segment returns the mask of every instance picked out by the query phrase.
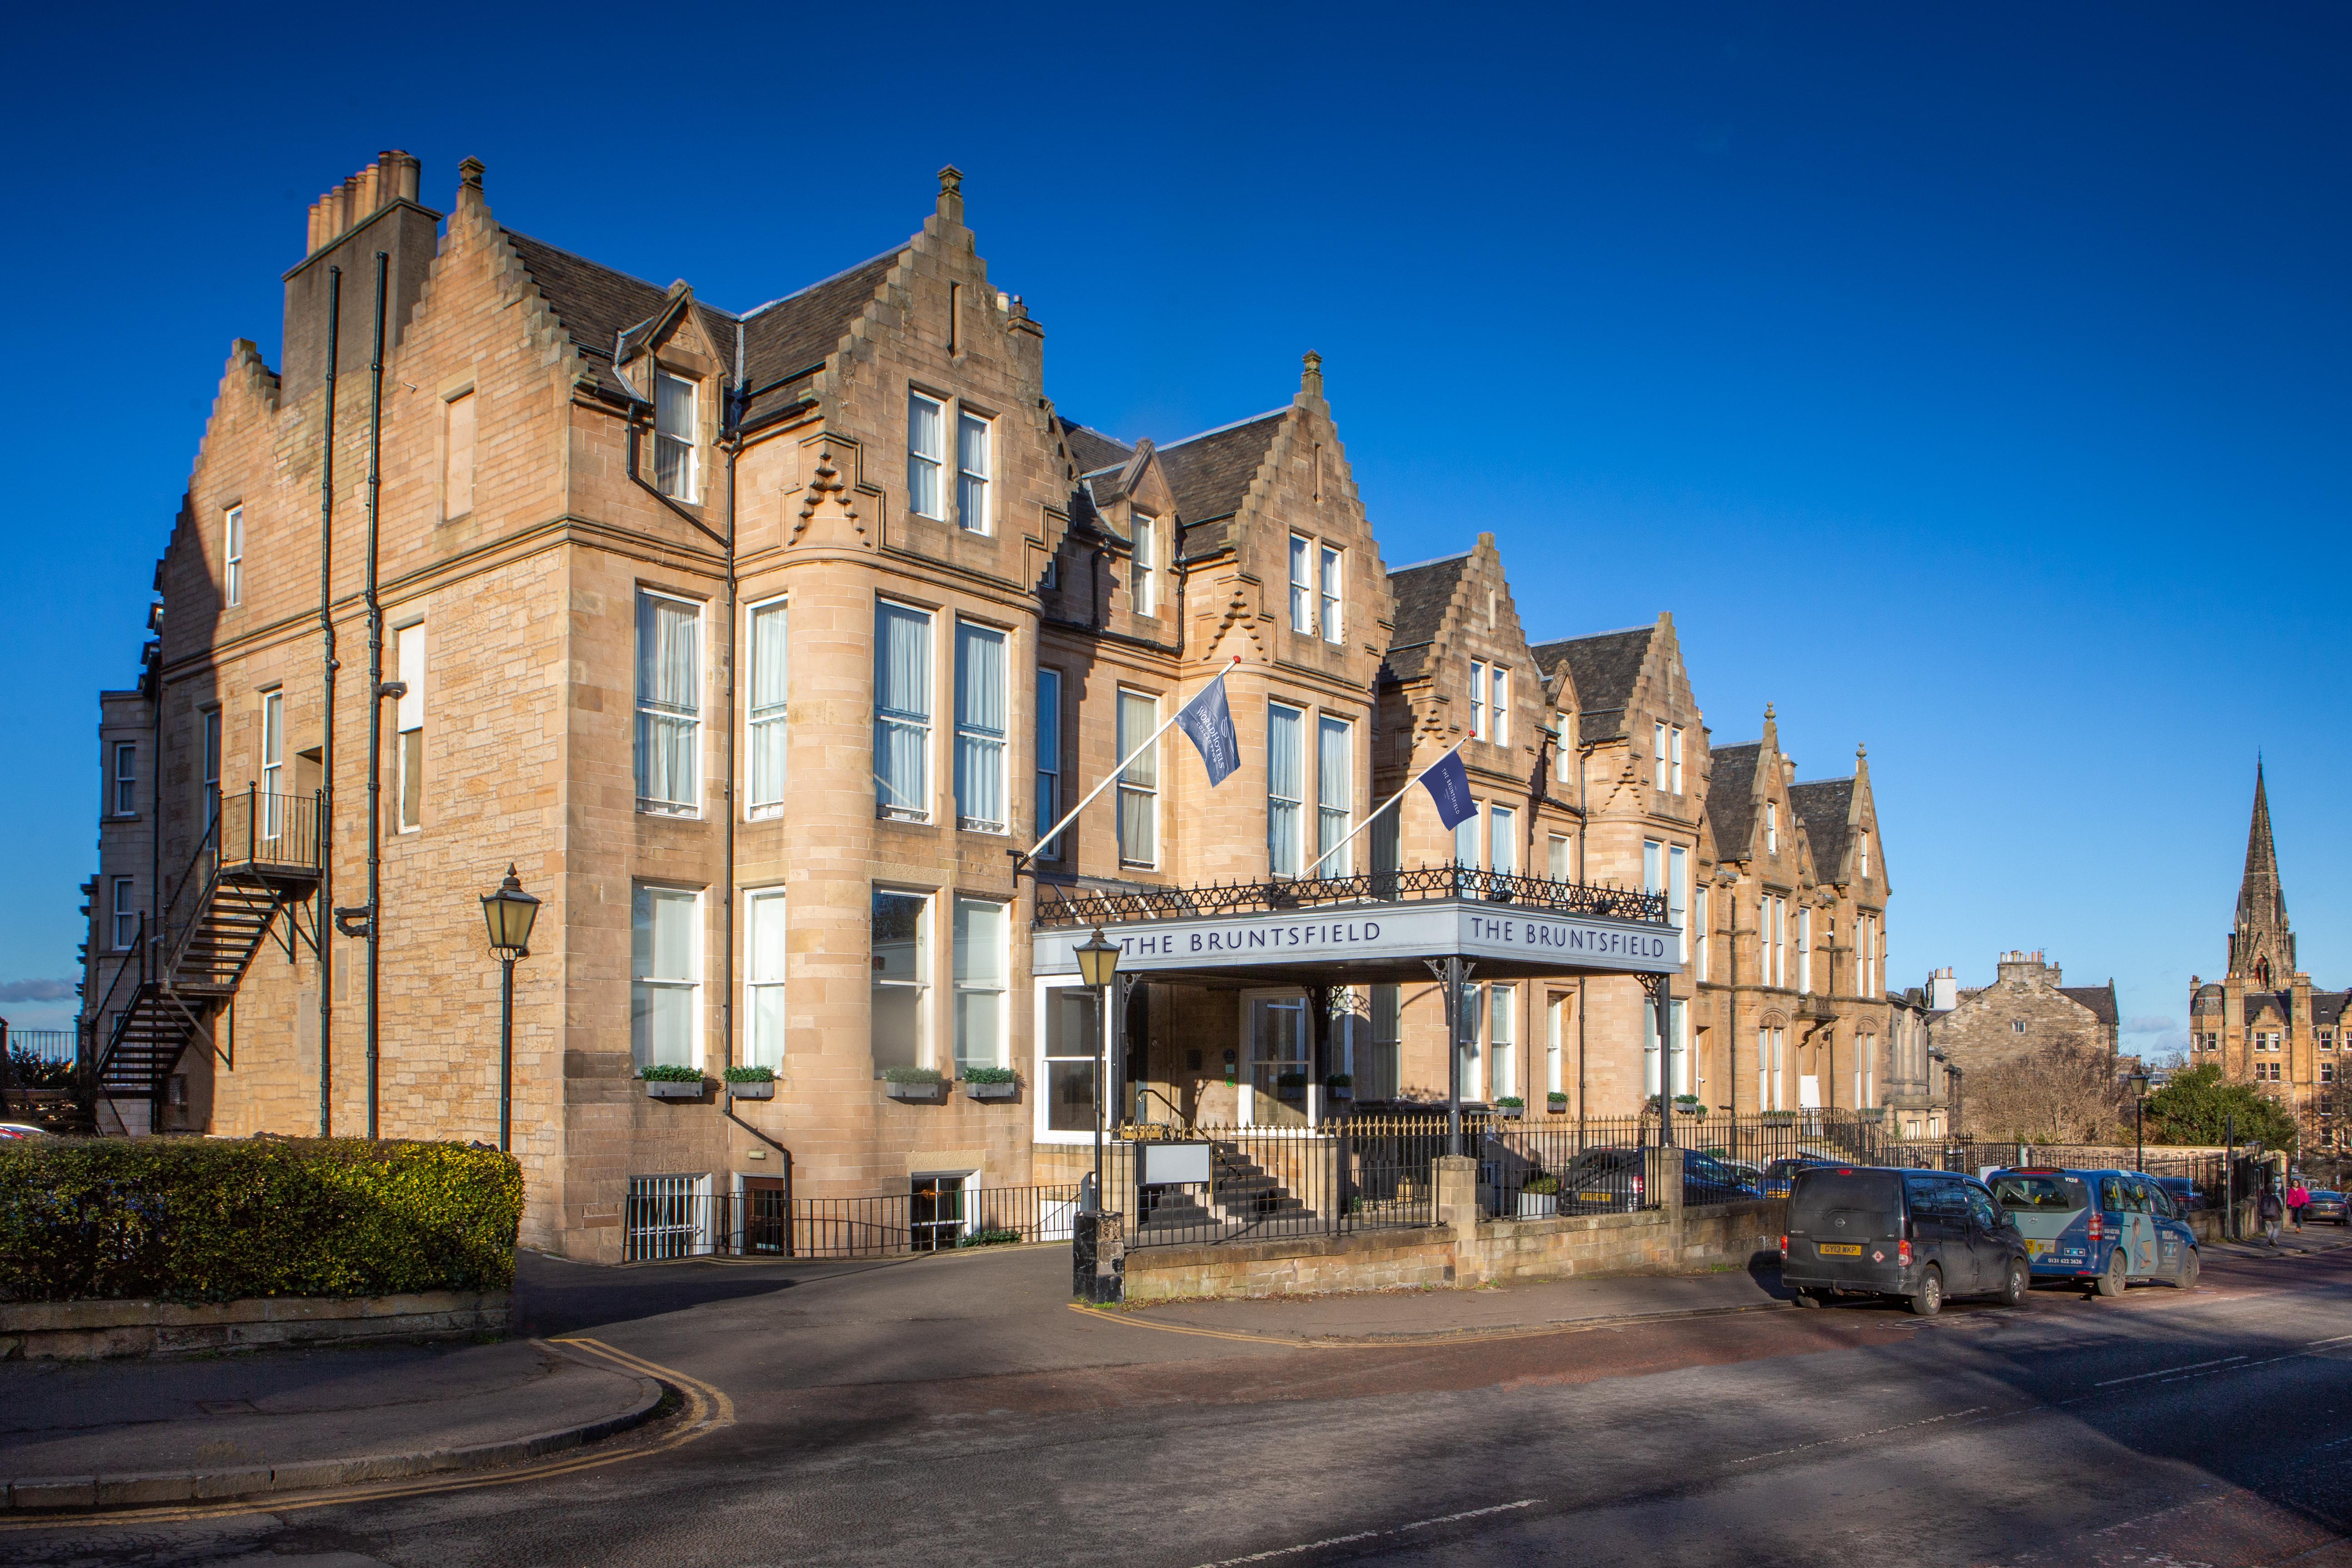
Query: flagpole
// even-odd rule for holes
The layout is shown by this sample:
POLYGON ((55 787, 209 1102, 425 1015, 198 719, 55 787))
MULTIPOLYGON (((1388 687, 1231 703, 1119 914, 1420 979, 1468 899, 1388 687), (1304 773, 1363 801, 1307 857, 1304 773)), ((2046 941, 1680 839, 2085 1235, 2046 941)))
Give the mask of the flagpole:
MULTIPOLYGON (((1178 704, 1166 721, 1121 761, 1097 786, 1067 813, 1027 850, 1016 853, 1016 867, 1034 858, 1040 849, 1052 841, 1090 804, 1120 777, 1136 758, 1142 754, 1174 725, 1189 704, 1178 704)), ((1242 662, 1241 656, 1234 655, 1228 666, 1201 689, 1221 679, 1242 662)))
POLYGON ((1432 771, 1461 748, 1470 737, 1465 735, 1412 777, 1393 795, 1370 814, 1339 843, 1327 851, 1307 868, 1304 877, 1310 878, 1333 856, 1337 854, 1368 827, 1432 771))

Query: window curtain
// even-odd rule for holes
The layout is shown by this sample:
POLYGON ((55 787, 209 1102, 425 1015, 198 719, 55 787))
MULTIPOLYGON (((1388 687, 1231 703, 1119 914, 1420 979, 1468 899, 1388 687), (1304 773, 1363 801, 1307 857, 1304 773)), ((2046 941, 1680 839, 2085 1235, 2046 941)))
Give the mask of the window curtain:
POLYGON ((633 912, 633 1045, 637 1064, 692 1065, 696 996, 693 953, 698 896, 689 891, 640 887, 635 889, 633 912))
POLYGON ((1454 832, 1454 859, 1458 866, 1475 868, 1478 863, 1478 816, 1475 811, 1455 826, 1454 832))
POLYGON ((1490 808, 1488 868, 1500 876, 1517 876, 1517 837, 1515 811, 1497 806, 1490 808))
POLYGON ((977 531, 988 531, 989 426, 986 421, 965 413, 959 417, 959 522, 963 528, 977 531))
MULTIPOLYGON (((1347 837, 1350 826, 1352 726, 1345 721, 1328 718, 1319 720, 1318 760, 1318 832, 1317 847, 1318 857, 1330 854, 1347 837)), ((1344 876, 1351 870, 1351 854, 1333 855, 1320 865, 1318 876, 1344 876)))
POLYGON ((1304 787, 1303 715, 1297 710, 1270 705, 1268 711, 1268 773, 1267 839, 1271 871, 1277 876, 1296 876, 1299 873, 1300 816, 1304 787))
MULTIPOLYGON (((1063 810, 1060 802, 1060 733, 1061 730, 1060 672, 1043 668, 1038 673, 1035 747, 1036 787, 1034 832, 1044 833, 1058 821, 1063 810)), ((1040 851, 1041 858, 1060 859, 1061 841, 1057 838, 1040 851)))
POLYGON ((698 614, 695 605, 649 595, 639 596, 637 667, 638 710, 636 758, 637 795, 646 801, 689 806, 697 800, 695 742, 698 712, 697 686, 698 614))
POLYGON ((908 476, 909 510, 932 518, 940 517, 940 471, 943 459, 942 405, 919 395, 910 395, 908 408, 908 476))
POLYGON ((778 805, 783 800, 787 738, 788 610, 782 603, 758 607, 752 612, 750 707, 751 805, 757 806, 778 805))
POLYGON ((955 785, 959 816, 966 824, 998 830, 1005 824, 1003 774, 1007 720, 1005 637, 1002 632, 961 622, 957 626, 957 732, 955 785))
POLYGON ((930 619, 926 614, 885 603, 877 606, 876 650, 876 771, 878 803, 886 809, 921 816, 929 814, 927 756, 930 713, 930 619))
MULTIPOLYGON (((1123 771, 1118 794, 1118 826, 1122 861, 1149 865, 1156 860, 1155 795, 1157 784, 1157 746, 1146 750, 1123 771)), ((1117 742, 1120 757, 1126 757, 1158 728, 1157 701, 1149 697, 1122 692, 1118 702, 1117 742)))
POLYGON ((955 905, 953 941, 956 1022, 955 1053, 958 1068, 1003 1066, 1003 1017, 1006 974, 1006 907, 999 903, 960 899, 955 905))
POLYGON ((782 1068, 785 1034, 786 915, 785 896, 780 892, 761 892, 750 898, 747 966, 751 991, 751 1047, 747 1065, 782 1068))
POLYGON ((695 435, 695 390, 691 383, 666 374, 656 375, 656 484, 663 494, 682 500, 691 497, 693 490, 693 459, 695 435))

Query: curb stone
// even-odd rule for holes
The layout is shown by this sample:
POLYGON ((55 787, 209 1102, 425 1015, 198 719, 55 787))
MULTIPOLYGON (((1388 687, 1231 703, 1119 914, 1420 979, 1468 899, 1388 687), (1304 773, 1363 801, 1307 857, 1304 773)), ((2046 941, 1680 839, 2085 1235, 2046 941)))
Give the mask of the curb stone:
POLYGON ((0 1482, 0 1510, 14 1512, 100 1510, 233 1499, 275 1492, 306 1490, 432 1474, 485 1469, 592 1443, 633 1429, 653 1417, 666 1394, 663 1384, 650 1376, 604 1366, 635 1384, 638 1394, 630 1408, 611 1416, 524 1436, 465 1447, 215 1470, 26 1479, 0 1482))

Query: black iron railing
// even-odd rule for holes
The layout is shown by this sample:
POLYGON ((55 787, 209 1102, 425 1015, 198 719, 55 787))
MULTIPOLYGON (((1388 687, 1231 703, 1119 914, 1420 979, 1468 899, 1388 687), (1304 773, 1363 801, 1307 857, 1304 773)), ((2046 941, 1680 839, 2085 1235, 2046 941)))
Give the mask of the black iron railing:
POLYGON ((928 1184, 923 1191, 866 1196, 784 1199, 781 1189, 751 1189, 739 1194, 708 1193, 691 1177, 635 1178, 625 1201, 625 1261, 636 1262, 716 1256, 834 1259, 896 1256, 999 1244, 1070 1239, 1078 1193, 1073 1184, 965 1190, 951 1181, 928 1184))
POLYGON ((1432 1224, 1434 1216, 1432 1159, 1444 1152, 1442 1122, 1434 1138, 1417 1126, 1398 1134, 1356 1137, 1336 1126, 1200 1129, 1192 1137, 1121 1142, 1113 1147, 1106 1176, 1106 1205, 1131 1215, 1129 1247, 1191 1246, 1317 1237, 1432 1224), (1145 1184, 1137 1179, 1153 1171, 1138 1157, 1140 1149, 1174 1141, 1205 1144, 1207 1181, 1145 1184))
POLYGON ((1668 917, 1665 894, 1515 876, 1458 865, 1328 878, 1208 884, 1190 887, 1098 889, 1040 883, 1034 923, 1040 928, 1106 925, 1140 921, 1288 911, 1346 905, 1470 900, 1547 913, 1664 924, 1668 917))

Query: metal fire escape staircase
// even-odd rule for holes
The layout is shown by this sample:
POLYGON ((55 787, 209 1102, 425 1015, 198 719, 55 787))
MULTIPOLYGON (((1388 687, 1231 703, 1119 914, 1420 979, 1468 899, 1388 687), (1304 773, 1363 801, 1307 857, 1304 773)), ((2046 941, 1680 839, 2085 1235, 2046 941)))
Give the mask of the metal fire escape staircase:
POLYGON ((142 916, 136 963, 125 962, 94 1016, 105 1032, 97 1075, 100 1096, 162 1102, 170 1079, 190 1044, 200 1040, 232 1067, 212 1027, 273 931, 291 961, 299 940, 316 954, 320 946, 312 900, 319 887, 322 796, 263 794, 250 786, 243 795, 223 796, 153 930, 142 916))

